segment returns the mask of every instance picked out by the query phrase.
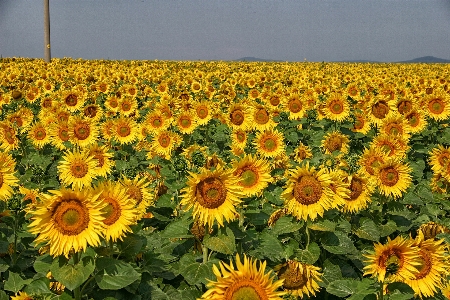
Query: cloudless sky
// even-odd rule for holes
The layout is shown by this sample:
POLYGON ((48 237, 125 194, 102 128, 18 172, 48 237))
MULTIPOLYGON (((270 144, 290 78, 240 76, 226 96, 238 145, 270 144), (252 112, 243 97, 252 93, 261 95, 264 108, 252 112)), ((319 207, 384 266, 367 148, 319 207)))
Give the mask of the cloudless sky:
MULTIPOLYGON (((90 59, 177 60, 232 60, 249 56, 266 59, 289 61, 333 61, 351 60, 400 61, 429 55, 450 60, 450 0, 220 0, 50 0, 51 44, 52 57, 66 57, 90 59)), ((0 54, 4 57, 44 57, 43 13, 43 0, 0 0, 0 54)))

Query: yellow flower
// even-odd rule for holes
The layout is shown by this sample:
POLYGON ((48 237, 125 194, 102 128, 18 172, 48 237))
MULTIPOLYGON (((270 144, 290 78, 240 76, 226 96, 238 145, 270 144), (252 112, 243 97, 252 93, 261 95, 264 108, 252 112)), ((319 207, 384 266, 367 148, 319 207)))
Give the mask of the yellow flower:
POLYGON ((59 177, 63 184, 67 187, 71 185, 73 189, 76 189, 80 190, 84 187, 90 187, 91 183, 93 179, 96 175, 95 168, 96 170, 97 163, 91 155, 90 157, 88 152, 80 152, 75 149, 72 153, 69 149, 62 158, 62 160, 58 164, 59 177))
POLYGON ((222 262, 219 263, 220 269, 214 264, 213 271, 218 281, 210 281, 207 285, 208 291, 204 293, 200 299, 215 300, 230 300, 247 299, 251 300, 255 299, 274 300, 281 300, 281 297, 287 292, 277 292, 277 289, 283 284, 283 280, 276 280, 272 275, 272 271, 265 273, 266 263, 265 261, 262 263, 247 257, 244 253, 244 261, 242 263, 238 254, 236 256, 236 265, 237 269, 235 269, 231 260, 229 265, 222 262), (259 262, 259 267, 257 266, 257 262, 259 262))
POLYGON ((328 96, 323 109, 323 113, 325 117, 333 121, 342 122, 348 118, 350 114, 350 106, 346 97, 342 94, 333 92, 328 96))
POLYGON ((257 153, 264 157, 275 157, 284 152, 284 144, 283 137, 282 133, 274 129, 257 133, 254 142, 255 147, 256 145, 257 153))
POLYGON ((239 182, 238 184, 242 189, 242 193, 246 196, 260 195, 262 192, 268 185, 271 182, 272 178, 270 174, 270 166, 268 161, 261 159, 259 159, 251 155, 245 155, 241 160, 233 162, 233 166, 234 170, 233 175, 239 178, 239 182))
POLYGON ((0 200, 6 201, 12 196, 13 192, 12 187, 17 186, 18 180, 14 174, 15 170, 15 162, 11 155, 7 153, 0 153, 0 200))
POLYGON ((134 120, 130 118, 121 117, 119 118, 114 120, 113 133, 113 138, 119 142, 121 144, 128 144, 132 143, 136 140, 138 136, 139 128, 138 124, 134 120))
POLYGON ((276 266, 274 269, 280 279, 284 281, 282 286, 285 292, 289 294, 303 299, 304 296, 309 297, 310 295, 315 296, 315 292, 321 288, 317 283, 322 281, 321 277, 320 268, 314 266, 309 264, 303 263, 293 260, 289 260, 289 261, 281 265, 276 266))
POLYGON ((383 195, 388 196, 392 196, 395 198, 401 197, 403 192, 404 193, 412 182, 411 174, 412 170, 407 164, 404 164, 395 159, 388 159, 385 163, 380 166, 376 174, 377 181, 376 183, 379 190, 383 195))

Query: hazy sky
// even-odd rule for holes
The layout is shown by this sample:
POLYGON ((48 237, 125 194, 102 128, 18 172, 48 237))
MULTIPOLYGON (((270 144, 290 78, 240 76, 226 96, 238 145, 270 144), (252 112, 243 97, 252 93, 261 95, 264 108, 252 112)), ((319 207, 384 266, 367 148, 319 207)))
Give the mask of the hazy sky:
MULTIPOLYGON (((247 56, 286 61, 331 61, 352 60, 399 61, 429 55, 450 60, 450 0, 226 0, 50 0, 51 38, 52 57, 66 57, 90 59, 207 60, 232 60, 247 56)), ((43 20, 43 0, 0 0, 0 54, 4 57, 43 57, 44 47, 43 20)))

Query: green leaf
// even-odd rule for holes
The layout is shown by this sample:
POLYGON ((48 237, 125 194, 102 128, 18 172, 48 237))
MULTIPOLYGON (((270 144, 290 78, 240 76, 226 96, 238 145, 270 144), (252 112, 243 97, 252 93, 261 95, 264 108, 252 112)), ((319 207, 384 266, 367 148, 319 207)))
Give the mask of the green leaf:
POLYGON ((98 272, 95 276, 95 279, 98 285, 101 289, 110 290, 117 290, 123 288, 140 279, 141 275, 128 263, 111 258, 106 257, 102 257, 97 259, 96 265, 97 263, 98 272))
POLYGON ((3 272, 4 272, 9 269, 9 264, 7 264, 4 260, 0 258, 0 273, 3 272))
POLYGON ((321 251, 320 252, 320 247, 314 241, 307 246, 305 250, 297 249, 295 252, 297 260, 308 264, 313 264, 319 259, 321 251))
POLYGON ((349 254, 357 252, 357 250, 352 241, 345 233, 339 232, 327 232, 322 236, 321 240, 323 248, 331 253, 338 254, 349 254))
POLYGON ((50 281, 47 277, 42 277, 38 279, 33 281, 24 288, 24 292, 31 295, 32 294, 40 294, 49 293, 51 292, 49 288, 50 281))
POLYGON ((278 261, 284 257, 284 249, 279 240, 275 237, 266 231, 263 231, 260 235, 259 239, 260 243, 257 248, 249 253, 252 256, 254 256, 260 259, 266 258, 270 259, 274 261, 278 261))
POLYGON ((295 232, 299 230, 303 227, 303 223, 293 219, 292 217, 291 217, 284 216, 279 219, 278 219, 273 227, 270 231, 271 233, 275 235, 279 235, 287 233, 295 232))
POLYGON ((263 194, 266 199, 271 203, 275 204, 276 205, 282 205, 284 201, 280 196, 283 191, 283 190, 281 187, 277 186, 274 188, 273 187, 273 185, 268 185, 270 186, 266 188, 263 194), (274 189, 272 191, 271 188, 273 188, 274 189))
POLYGON ((393 282, 395 283, 392 283, 387 286, 387 290, 389 291, 389 295, 388 299, 391 300, 405 300, 414 298, 414 290, 408 285, 404 283, 397 282, 393 282))
POLYGON ((323 221, 318 221, 313 223, 309 223, 308 221, 308 228, 313 230, 320 231, 327 231, 331 232, 335 231, 336 225, 337 224, 329 220, 321 220, 323 221))
MULTIPOLYGON (((69 263, 67 259, 61 256, 57 259, 55 259, 51 265, 50 270, 52 274, 55 279, 63 284, 67 288, 72 291, 78 287, 86 281, 93 272, 95 268, 95 264, 93 256, 89 256, 87 251, 85 252, 78 264, 73 264, 69 263)), ((93 254, 93 250, 89 248, 89 253, 93 254)))
POLYGON ((190 238, 194 236, 189 232, 189 227, 192 222, 192 220, 186 219, 182 219, 171 222, 162 232, 161 235, 164 238, 190 238))
POLYGON ((326 289, 328 293, 332 294, 339 297, 345 297, 350 295, 356 292, 357 288, 359 282, 355 280, 337 280, 332 282, 328 285, 326 289))
POLYGON ((355 234, 360 238, 369 240, 374 241, 379 241, 380 237, 380 233, 377 226, 376 225, 371 219, 367 218, 361 218, 360 221, 360 227, 356 230, 355 234))
POLYGON ((127 234, 123 240, 118 242, 117 244, 121 251, 123 253, 130 257, 136 255, 142 248, 146 243, 146 238, 142 236, 134 234, 127 234))
POLYGON ((16 293, 22 289, 25 285, 30 283, 34 279, 28 279, 26 280, 22 279, 20 275, 16 273, 10 271, 7 279, 4 284, 4 290, 9 291, 16 293))
POLYGON ((217 236, 212 236, 212 237, 208 235, 204 238, 203 243, 207 248, 217 252, 226 254, 230 255, 234 253, 236 249, 235 237, 232 231, 232 230, 227 227, 224 234, 223 230, 219 232, 217 236))
POLYGON ((34 268, 37 273, 42 273, 47 274, 50 269, 53 259, 49 254, 46 254, 42 256, 37 256, 37 257, 33 265, 34 268))
POLYGON ((180 272, 183 276, 186 281, 191 285, 193 285, 201 283, 205 284, 208 282, 207 279, 212 280, 216 278, 212 270, 214 264, 219 264, 219 260, 215 259, 212 259, 205 263, 198 262, 195 256, 189 253, 181 258, 179 263, 180 267, 180 272))
POLYGON ((380 236, 383 237, 387 236, 391 234, 397 230, 397 226, 395 222, 391 220, 389 220, 386 224, 382 225, 379 226, 380 230, 380 236))
POLYGON ((367 299, 366 296, 369 295, 376 295, 378 286, 378 283, 373 279, 363 278, 362 280, 358 282, 356 289, 356 291, 346 300, 362 300, 367 299))
POLYGON ((0 290, 0 300, 8 300, 10 299, 8 295, 3 291, 0 290))

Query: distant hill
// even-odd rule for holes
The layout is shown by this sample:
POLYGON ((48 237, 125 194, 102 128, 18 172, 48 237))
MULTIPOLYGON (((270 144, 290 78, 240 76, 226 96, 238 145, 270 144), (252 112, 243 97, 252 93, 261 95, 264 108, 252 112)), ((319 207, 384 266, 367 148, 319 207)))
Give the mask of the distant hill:
MULTIPOLYGON (((399 61, 396 63, 450 63, 450 60, 439 58, 432 56, 423 56, 425 57, 421 57, 410 60, 403 61, 399 61)), ((237 59, 234 61, 255 62, 282 62, 282 60, 277 60, 265 59, 253 57, 242 57, 244 58, 237 59)), ((343 61, 338 61, 336 62, 358 63, 384 63, 382 62, 370 60, 341 60, 343 61)))
POLYGON ((399 62, 401 63, 450 63, 450 60, 438 58, 433 56, 423 56, 425 57, 421 57, 410 60, 404 61, 399 62))

